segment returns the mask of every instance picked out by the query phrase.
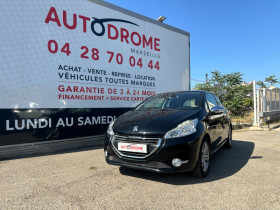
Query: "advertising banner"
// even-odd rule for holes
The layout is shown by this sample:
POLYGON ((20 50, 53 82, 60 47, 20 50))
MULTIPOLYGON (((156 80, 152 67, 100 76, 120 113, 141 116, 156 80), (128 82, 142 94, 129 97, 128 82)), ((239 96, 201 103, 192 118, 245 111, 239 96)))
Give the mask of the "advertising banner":
POLYGON ((110 121, 154 94, 179 90, 189 90, 189 37, 187 32, 175 31, 142 16, 101 1, 73 0, 40 1, 36 0, 11 0, 0 3, 2 10, 0 14, 1 31, 0 62, 1 66, 0 89, 0 137, 0 146, 5 145, 95 135, 104 133, 110 121))

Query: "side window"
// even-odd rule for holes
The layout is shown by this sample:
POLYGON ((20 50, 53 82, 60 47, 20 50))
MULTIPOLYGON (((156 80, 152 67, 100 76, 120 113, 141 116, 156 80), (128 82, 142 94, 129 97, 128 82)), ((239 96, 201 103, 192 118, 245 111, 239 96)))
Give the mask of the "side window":
POLYGON ((206 98, 209 108, 210 109, 215 106, 219 106, 213 94, 208 94, 207 93, 206 98))
POLYGON ((218 97, 216 95, 215 97, 216 101, 217 101, 219 106, 223 107, 223 106, 218 97))

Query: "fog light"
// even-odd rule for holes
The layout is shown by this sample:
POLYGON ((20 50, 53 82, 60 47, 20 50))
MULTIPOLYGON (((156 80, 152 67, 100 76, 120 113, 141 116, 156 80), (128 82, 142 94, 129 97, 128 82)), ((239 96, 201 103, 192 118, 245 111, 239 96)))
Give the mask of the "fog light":
POLYGON ((172 160, 172 165, 175 167, 180 167, 182 164, 182 160, 178 158, 176 158, 172 160))
POLYGON ((108 151, 106 150, 104 150, 104 154, 107 159, 108 156, 108 151))

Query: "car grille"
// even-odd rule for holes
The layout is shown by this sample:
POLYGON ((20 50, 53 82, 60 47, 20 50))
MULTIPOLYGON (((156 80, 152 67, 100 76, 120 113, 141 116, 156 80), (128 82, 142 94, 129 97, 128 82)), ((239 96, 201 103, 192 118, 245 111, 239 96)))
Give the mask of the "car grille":
POLYGON ((162 139, 160 138, 148 138, 136 136, 124 136, 114 135, 111 139, 111 141, 113 148, 118 155, 123 157, 139 159, 144 159, 150 156, 158 150, 161 145, 162 141, 162 139), (140 153, 134 152, 122 151, 118 150, 118 143, 128 143, 139 144, 143 144, 147 145, 147 153, 140 153))

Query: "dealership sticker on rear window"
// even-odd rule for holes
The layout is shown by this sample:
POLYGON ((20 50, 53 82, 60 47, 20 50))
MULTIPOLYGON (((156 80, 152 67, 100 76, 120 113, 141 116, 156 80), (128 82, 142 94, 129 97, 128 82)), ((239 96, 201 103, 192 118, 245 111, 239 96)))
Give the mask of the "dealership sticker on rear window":
POLYGON ((118 150, 121 151, 135 152, 140 153, 147 153, 147 145, 145 144, 138 144, 124 143, 120 143, 122 142, 118 143, 118 150))

